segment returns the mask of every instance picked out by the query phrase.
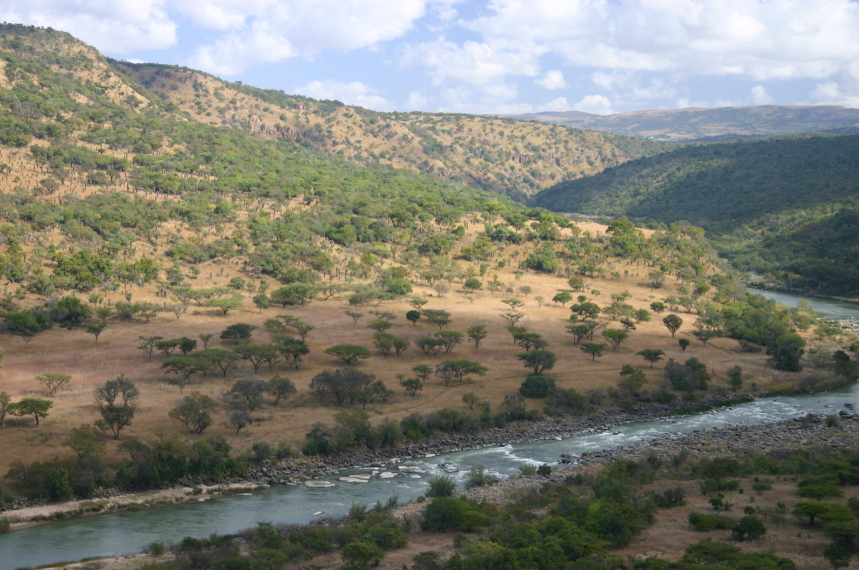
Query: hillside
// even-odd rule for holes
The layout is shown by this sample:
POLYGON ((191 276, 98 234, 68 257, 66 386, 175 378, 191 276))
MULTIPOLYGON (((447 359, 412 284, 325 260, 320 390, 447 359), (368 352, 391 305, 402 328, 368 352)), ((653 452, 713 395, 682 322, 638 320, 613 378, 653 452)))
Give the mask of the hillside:
POLYGON ((519 200, 559 181, 587 176, 634 158, 656 154, 672 147, 652 141, 554 126, 473 115, 426 113, 381 113, 332 101, 318 101, 305 97, 223 81, 203 72, 180 67, 110 61, 114 71, 124 78, 144 87, 163 101, 171 103, 185 118, 217 126, 227 126, 265 138, 287 138, 325 153, 354 161, 371 162, 419 171, 441 179, 506 194, 519 200))
POLYGON ((670 141, 714 140, 807 132, 838 132, 842 134, 856 134, 859 123, 859 109, 831 105, 811 106, 789 106, 768 105, 764 106, 717 108, 691 108, 667 110, 645 110, 602 116, 575 111, 561 112, 547 112, 519 115, 507 115, 506 117, 527 121, 535 121, 625 135, 670 141))
POLYGON ((793 135, 686 147, 659 156, 630 162, 587 179, 562 183, 537 195, 530 203, 558 211, 621 216, 667 223, 685 220, 705 228, 717 249, 740 269, 764 275, 785 286, 838 295, 859 296, 858 252, 855 220, 859 197, 859 136, 815 135, 793 135))

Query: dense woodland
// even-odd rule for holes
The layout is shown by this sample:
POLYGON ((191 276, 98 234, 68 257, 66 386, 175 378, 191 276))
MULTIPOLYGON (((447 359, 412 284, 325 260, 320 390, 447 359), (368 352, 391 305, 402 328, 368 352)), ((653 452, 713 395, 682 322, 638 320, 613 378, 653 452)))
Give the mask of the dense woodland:
POLYGON ((859 136, 800 134, 778 137, 689 146, 649 158, 632 161, 589 178, 563 183, 542 192, 532 200, 532 204, 556 210, 615 216, 626 215, 638 220, 668 223, 684 220, 706 229, 712 244, 738 269, 760 275, 785 287, 845 296, 859 295, 857 236, 855 223, 859 172, 855 157, 859 151, 859 136))

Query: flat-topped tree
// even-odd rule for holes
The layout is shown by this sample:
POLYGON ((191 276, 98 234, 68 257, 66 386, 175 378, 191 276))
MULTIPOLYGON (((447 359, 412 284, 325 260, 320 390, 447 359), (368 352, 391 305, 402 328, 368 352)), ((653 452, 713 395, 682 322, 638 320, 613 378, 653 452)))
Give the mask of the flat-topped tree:
POLYGON ((602 332, 602 336, 612 345, 614 351, 626 340, 629 338, 629 334, 625 331, 614 329, 610 329, 602 332))
POLYGON ((243 300, 239 297, 232 297, 234 298, 209 299, 204 302, 204 306, 217 308, 221 311, 223 315, 227 315, 230 310, 235 310, 240 309, 243 305, 243 300))
POLYGON ((56 392, 61 388, 69 384, 72 376, 56 373, 44 373, 35 377, 35 380, 44 386, 48 391, 48 396, 52 398, 56 396, 56 392))
POLYGON ((469 341, 474 345, 475 350, 479 349, 480 344, 488 335, 485 325, 475 325, 470 327, 465 331, 469 341))
POLYGON ((441 329, 451 323, 450 313, 444 310, 432 309, 426 309, 422 314, 428 321, 436 325, 441 329))
POLYGON ((21 337, 24 340, 26 347, 35 336, 51 327, 52 323, 49 316, 44 313, 39 313, 35 314, 28 311, 23 311, 16 313, 7 313, 5 317, 6 330, 12 335, 21 337))
POLYGON ((189 353, 189 356, 198 360, 207 361, 214 367, 221 369, 224 377, 229 369, 233 367, 237 361, 241 359, 239 355, 232 351, 218 348, 206 348, 189 353))
POLYGON ((371 355, 371 351, 365 347, 357 345, 343 343, 330 347, 322 352, 326 354, 337 356, 339 358, 347 365, 352 365, 360 359, 368 359, 371 355))
POLYGON ((416 375, 420 379, 425 382, 433 372, 433 368, 431 366, 424 364, 420 364, 413 367, 412 366, 412 370, 416 375))
POLYGON ((413 298, 407 302, 418 311, 422 311, 422 307, 428 303, 428 299, 418 298, 413 298))
POLYGON ((593 361, 597 356, 601 356, 607 345, 604 343, 581 343, 580 349, 587 354, 591 355, 593 361))
POLYGON ((182 392, 193 374, 208 370, 214 366, 211 361, 196 358, 188 356, 172 356, 163 360, 161 368, 166 369, 165 374, 170 373, 174 373, 178 375, 175 384, 180 387, 180 393, 182 392))
POLYGON ((514 310, 524 305, 524 301, 514 297, 514 298, 501 299, 501 302, 509 306, 510 310, 514 310))
POLYGON ((653 368, 653 364, 663 359, 664 355, 663 351, 659 349, 643 349, 635 354, 642 357, 646 361, 650 363, 650 367, 653 368))
POLYGON ((552 298, 552 302, 555 303, 561 304, 562 308, 568 302, 572 301, 572 296, 569 292, 563 291, 558 293, 552 298))
POLYGON ((40 418, 48 416, 48 410, 52 407, 53 402, 49 400, 45 400, 34 398, 25 398, 11 405, 11 414, 18 416, 22 416, 33 415, 37 426, 40 425, 40 418))
POLYGON ((508 313, 503 313, 499 315, 509 323, 510 327, 514 327, 518 321, 525 316, 523 313, 517 313, 512 312, 508 313))
POLYGON ((281 357, 276 345, 248 344, 244 344, 235 347, 234 352, 239 355, 242 359, 246 360, 252 364, 255 374, 260 366, 263 362, 269 363, 269 370, 273 365, 281 357))
POLYGON ((243 323, 235 323, 237 324, 230 325, 221 333, 220 338, 223 340, 231 340, 238 344, 249 341, 253 331, 258 328, 254 325, 243 323))
POLYGON ((344 313, 348 316, 353 319, 353 324, 357 324, 358 320, 364 316, 364 315, 365 314, 351 311, 344 311, 344 313))
POLYGON ((444 386, 448 386, 452 379, 458 379, 461 383, 466 376, 474 374, 482 377, 489 369, 474 361, 462 359, 453 361, 444 361, 438 364, 435 369, 435 374, 444 380, 444 386))

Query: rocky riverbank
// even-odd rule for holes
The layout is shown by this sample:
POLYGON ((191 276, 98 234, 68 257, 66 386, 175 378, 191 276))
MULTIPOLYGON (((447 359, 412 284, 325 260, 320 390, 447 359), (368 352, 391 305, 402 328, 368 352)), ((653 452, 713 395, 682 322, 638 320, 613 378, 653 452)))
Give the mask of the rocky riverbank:
MULTIPOLYGON (((575 465, 555 466, 550 476, 526 476, 508 479, 487 487, 477 487, 460 492, 459 496, 503 504, 507 504, 516 498, 549 482, 561 483, 569 477, 590 467, 621 459, 638 461, 653 455, 665 461, 683 452, 697 458, 727 455, 740 459, 760 454, 791 453, 795 450, 813 448, 833 451, 859 447, 859 415, 845 410, 838 418, 837 426, 827 425, 825 415, 811 415, 782 422, 752 426, 740 425, 700 430, 686 435, 670 435, 614 449, 583 454, 575 465)), ((393 513, 398 519, 414 519, 421 516, 425 503, 415 502, 399 507, 393 513)))
MULTIPOLYGON (((588 416, 567 416, 545 419, 533 422, 523 422, 472 434, 448 434, 429 441, 400 446, 396 449, 378 450, 355 450, 323 458, 302 456, 285 460, 275 465, 260 465, 241 482, 261 484, 269 482, 295 482, 309 477, 315 478, 333 475, 343 470, 360 466, 381 465, 402 461, 417 457, 423 458, 431 454, 435 455, 469 449, 504 446, 510 444, 552 439, 561 439, 584 433, 596 433, 618 425, 655 419, 665 414, 684 409, 682 405, 659 405, 629 410, 604 410, 588 416)), ((711 398, 697 404, 705 406, 717 406, 731 400, 735 400, 738 396, 711 398)), ((753 396, 741 396, 753 401, 753 396)))

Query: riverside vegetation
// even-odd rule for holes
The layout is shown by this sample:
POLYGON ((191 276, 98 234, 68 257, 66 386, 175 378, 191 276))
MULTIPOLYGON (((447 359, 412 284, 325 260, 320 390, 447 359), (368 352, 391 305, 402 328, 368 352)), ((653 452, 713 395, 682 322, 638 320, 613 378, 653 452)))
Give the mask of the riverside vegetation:
MULTIPOLYGON (((838 330, 819 326, 807 310, 790 310, 746 293, 698 229, 685 223, 644 230, 622 218, 608 224, 576 223, 542 208, 526 208, 507 197, 459 184, 451 172, 397 170, 352 145, 353 153, 330 152, 327 131, 314 123, 335 113, 347 127, 397 119, 325 102, 286 98, 240 86, 231 87, 233 118, 238 105, 261 105, 312 125, 301 134, 254 121, 212 125, 198 119, 211 112, 202 100, 193 114, 170 97, 214 96, 227 87, 195 72, 155 67, 149 89, 136 82, 132 66, 107 60, 64 33, 5 24, 0 35, 0 168, 0 269, 7 283, 2 297, 4 373, 0 386, 1 503, 93 497, 109 486, 132 491, 197 480, 219 481, 244 474, 254 464, 301 454, 325 456, 355 449, 394 449, 398 444, 510 425, 524 429, 536 418, 700 400, 734 391, 817 390, 856 380, 855 343, 838 330)), ((524 128, 520 145, 551 132, 562 146, 597 136, 567 129, 476 118, 429 117, 456 132, 480 125, 500 140, 524 128)), ((366 541, 354 547, 358 565, 373 562, 383 547, 366 541)), ((644 141, 599 136, 644 155, 662 149, 644 141)), ((397 535, 390 523, 374 519, 359 532, 397 535)), ((518 196, 525 187, 497 177, 518 196)), ((475 521, 490 514, 469 506, 475 521)), ((286 544, 275 528, 271 544, 286 544)), ((590 157, 590 173, 603 167, 590 157)), ((426 121, 418 114, 403 121, 426 121)))

